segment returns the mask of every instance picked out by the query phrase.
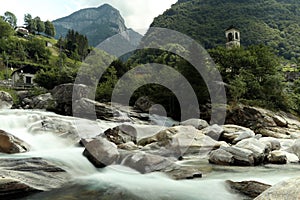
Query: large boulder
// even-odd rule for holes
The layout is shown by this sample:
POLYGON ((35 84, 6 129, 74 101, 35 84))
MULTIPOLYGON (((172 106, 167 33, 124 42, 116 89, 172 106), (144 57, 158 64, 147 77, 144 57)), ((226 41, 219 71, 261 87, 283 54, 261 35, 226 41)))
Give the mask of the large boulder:
POLYGON ((196 128, 197 129, 201 130, 208 127, 209 125, 207 121, 200 119, 192 118, 194 119, 189 119, 185 121, 179 123, 179 125, 186 126, 192 126, 196 128))
POLYGON ((265 191, 271 187, 271 185, 266 184, 255 181, 248 181, 236 182, 228 180, 226 182, 233 191, 240 193, 248 197, 253 198, 257 197, 258 196, 265 191))
POLYGON ((240 148, 235 146, 231 146, 227 147, 225 146, 221 146, 220 149, 215 150, 211 152, 209 158, 209 162, 213 164, 224 165, 246 166, 254 166, 255 164, 255 159, 253 155, 253 152, 247 149, 240 148))
POLYGON ((0 109, 8 109, 12 108, 13 104, 14 104, 12 96, 8 93, 4 91, 0 91, 0 109))
POLYGON ((259 139, 260 142, 266 145, 267 148, 269 152, 272 151, 276 150, 280 150, 281 149, 281 145, 279 140, 275 138, 271 137, 263 137, 259 139))
POLYGON ((254 138, 249 138, 241 141, 236 144, 235 147, 237 147, 245 149, 252 151, 254 159, 255 159, 255 165, 257 165, 263 163, 264 160, 267 153, 267 149, 266 145, 262 143, 258 140, 254 138))
POLYGON ((17 153, 22 153, 27 152, 30 148, 29 144, 28 144, 20 139, 2 130, 0 130, 0 153, 12 154, 17 153))
POLYGON ((289 152, 296 154, 300 160, 300 139, 299 139, 297 140, 296 140, 292 146, 288 149, 288 153, 289 152))
POLYGON ((236 125, 232 125, 228 124, 230 125, 223 125, 223 130, 224 130, 221 135, 221 137, 220 139, 232 144, 234 144, 242 140, 247 138, 251 138, 255 137, 255 133, 251 130, 248 128, 243 127, 236 125))
POLYGON ((211 126, 209 126, 207 127, 202 130, 204 134, 210 137, 215 140, 219 140, 221 136, 222 132, 223 134, 224 129, 220 126, 216 124, 215 124, 211 126))
POLYGON ((173 162, 167 158, 157 155, 155 155, 143 152, 138 152, 127 156, 122 162, 122 164, 138 171, 141 173, 148 173, 158 171, 163 171, 167 170, 167 168, 171 167, 175 164, 173 162))
POLYGON ((85 149, 83 153, 83 155, 87 157, 88 159, 95 167, 102 168, 115 163, 118 161, 119 157, 119 153, 116 145, 113 143, 103 138, 98 138, 93 140, 85 145, 85 149))
POLYGON ((274 164, 286 164, 288 161, 287 156, 284 152, 277 150, 270 152, 267 158, 268 162, 274 164))
POLYGON ((67 182, 70 178, 66 171, 41 158, 14 158, 9 159, 0 159, 0 169, 1 173, 0 178, 0 199, 13 199, 22 198, 35 192, 52 190, 52 189, 60 187, 67 182))
POLYGON ((68 83, 70 84, 63 84, 55 87, 51 92, 55 101, 57 102, 56 112, 60 114, 68 115, 72 115, 72 103, 83 98, 88 98, 89 96, 89 92, 90 92, 88 87, 84 85, 76 84, 68 83))
POLYGON ((130 142, 137 143, 137 133, 136 129, 133 126, 129 125, 123 124, 118 126, 113 128, 114 129, 109 129, 104 132, 104 134, 108 140, 118 145, 130 142))
POLYGON ((299 187, 300 183, 300 177, 296 177, 298 178, 294 178, 287 180, 283 181, 273 186, 265 191, 254 200, 274 200, 274 199, 278 200, 295 199, 293 200, 300 199, 300 191, 299 187))
POLYGON ((30 103, 30 108, 35 109, 53 110, 56 108, 57 104, 52 95, 50 94, 52 93, 45 93, 47 94, 42 94, 32 98, 32 101, 30 103))
POLYGON ((144 97, 140 97, 135 103, 134 108, 135 108, 143 112, 149 112, 149 110, 154 104, 155 103, 151 101, 149 97, 145 96, 144 97))
POLYGON ((220 147, 221 143, 216 141, 209 137, 205 135, 199 130, 191 126, 175 126, 177 127, 168 128, 159 132, 155 135, 151 137, 141 139, 138 144, 142 146, 150 147, 150 149, 162 149, 161 153, 165 156, 173 156, 178 158, 187 155, 195 155, 206 156, 212 149, 216 149, 220 147))

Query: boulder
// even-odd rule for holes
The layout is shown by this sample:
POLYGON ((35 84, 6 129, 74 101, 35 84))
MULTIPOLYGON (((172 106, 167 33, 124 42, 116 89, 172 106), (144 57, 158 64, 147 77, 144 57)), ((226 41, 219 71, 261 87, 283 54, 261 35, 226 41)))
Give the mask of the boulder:
POLYGON ((179 125, 186 126, 192 126, 196 128, 197 129, 201 130, 208 127, 209 125, 207 121, 200 119, 192 118, 194 119, 189 119, 185 121, 179 123, 179 125))
POLYGON ((219 149, 215 150, 210 153, 209 160, 210 163, 220 165, 233 165, 234 163, 234 158, 232 154, 228 152, 223 149, 219 149))
POLYGON ((287 158, 286 154, 284 152, 277 150, 270 152, 267 158, 268 162, 274 164, 286 164, 288 159, 287 158))
POLYGON ((283 181, 273 186, 265 191, 260 195, 256 198, 253 200, 275 200, 273 199, 280 200, 293 199, 295 200, 300 198, 300 192, 299 188, 300 182, 300 177, 296 177, 288 180, 283 181))
POLYGON ((38 96, 34 97, 33 98, 31 102, 28 104, 30 104, 30 108, 34 109, 38 109, 53 110, 56 108, 57 104, 52 95, 50 94, 52 93, 45 93, 47 94, 42 94, 38 96))
POLYGON ((299 160, 300 158, 300 139, 296 140, 293 144, 287 151, 291 153, 293 153, 298 156, 299 160))
POLYGON ((55 87, 51 92, 55 101, 57 102, 56 110, 54 110, 60 114, 68 115, 72 115, 72 106, 73 102, 74 102, 81 99, 82 98, 88 98, 89 94, 89 89, 88 87, 84 85, 68 83, 69 84, 63 84, 55 87))
POLYGON ((139 147, 133 142, 128 142, 126 143, 125 143, 118 145, 118 148, 121 149, 131 151, 139 149, 139 147))
POLYGON ((135 108, 143 112, 149 112, 149 110, 154 104, 155 103, 151 101, 149 97, 145 96, 144 97, 140 97, 135 103, 134 108, 135 108))
POLYGON ((241 141, 236 144, 235 147, 237 147, 245 149, 252 151, 255 162, 255 165, 259 165, 259 164, 263 163, 264 160, 267 152, 266 151, 267 148, 265 144, 262 143, 258 140, 254 138, 249 138, 241 141))
POLYGON ((119 155, 119 153, 116 145, 113 143, 103 138, 97 138, 86 144, 83 154, 95 167, 102 168, 115 163, 118 161, 119 155))
POLYGON ((2 130, 0 130, 0 153, 12 154, 17 153, 22 153, 27 152, 30 148, 29 144, 28 144, 20 139, 2 130))
POLYGON ((266 145, 267 150, 268 152, 276 150, 280 150, 281 149, 281 145, 279 140, 275 138, 271 137, 263 137, 259 139, 260 142, 266 145))
POLYGON ((220 139, 232 144, 234 144, 242 140, 247 138, 251 138, 255 137, 255 133, 251 130, 248 128, 243 127, 236 125, 223 125, 223 130, 224 130, 222 134, 220 139))
POLYGON ((8 158, 4 159, 0 159, 0 169, 1 173, 0 178, 0 199, 17 199, 22 198, 33 193, 41 191, 46 191, 61 187, 64 184, 71 178, 66 171, 41 158, 8 158))
POLYGON ((118 126, 113 128, 114 129, 109 129, 104 132, 104 134, 107 139, 108 140, 118 145, 130 142, 133 142, 135 145, 137 142, 137 131, 133 126, 125 124, 123 124, 118 126))
POLYGON ((282 117, 277 115, 275 115, 274 114, 273 119, 277 126, 282 127, 287 127, 288 125, 287 121, 282 117))
POLYGON ((143 152, 137 152, 127 156, 122 162, 122 164, 126 166, 136 170, 143 174, 158 171, 163 171, 167 170, 167 168, 171 167, 175 164, 172 161, 164 157, 143 152))
POLYGON ((219 140, 221 136, 221 135, 223 132, 224 131, 222 127, 216 124, 215 124, 211 126, 209 126, 207 127, 202 130, 204 134, 210 137, 215 140, 219 140))
POLYGON ((0 109, 8 109, 12 108, 13 104, 14 104, 12 96, 8 93, 4 91, 0 91, 0 109))
POLYGON ((187 155, 195 155, 206 156, 211 150, 216 149, 220 147, 221 143, 216 141, 209 137, 205 135, 199 130, 191 126, 175 126, 177 127, 168 128, 159 132, 155 135, 151 137, 141 139, 137 144, 143 146, 148 146, 151 144, 150 149, 162 149, 161 153, 165 152, 164 156, 173 156, 178 158, 187 155))
POLYGON ((271 187, 271 185, 266 184, 255 181, 249 181, 235 182, 227 179, 226 184, 229 185, 230 189, 234 191, 242 194, 248 197, 253 198, 257 197, 258 196, 265 191, 271 187))
POLYGON ((242 148, 234 146, 228 147, 221 146, 220 148, 232 154, 234 159, 234 164, 232 165, 241 166, 254 166, 255 162, 254 155, 253 157, 253 152, 247 149, 242 148))

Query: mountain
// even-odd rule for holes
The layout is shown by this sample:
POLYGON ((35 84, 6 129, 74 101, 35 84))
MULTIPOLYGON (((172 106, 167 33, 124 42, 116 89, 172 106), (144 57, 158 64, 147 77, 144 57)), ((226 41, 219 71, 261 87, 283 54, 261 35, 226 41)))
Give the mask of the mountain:
POLYGON ((241 44, 244 46, 255 44, 264 44, 275 49, 278 54, 289 60, 300 60, 300 0, 180 0, 161 15, 155 18, 151 26, 156 27, 160 27, 172 29, 184 33, 200 42, 206 48, 212 48, 226 44, 225 29, 233 25, 241 31, 241 44))
POLYGON ((91 46, 96 46, 103 41, 108 38, 117 34, 127 31, 126 33, 133 34, 127 37, 133 40, 128 42, 132 43, 136 43, 142 36, 131 29, 129 29, 125 26, 125 22, 121 15, 119 11, 108 4, 104 4, 97 8, 91 8, 83 9, 73 13, 71 15, 52 21, 56 29, 56 36, 58 37, 66 35, 69 29, 72 29, 82 34, 86 35, 88 39, 91 46))

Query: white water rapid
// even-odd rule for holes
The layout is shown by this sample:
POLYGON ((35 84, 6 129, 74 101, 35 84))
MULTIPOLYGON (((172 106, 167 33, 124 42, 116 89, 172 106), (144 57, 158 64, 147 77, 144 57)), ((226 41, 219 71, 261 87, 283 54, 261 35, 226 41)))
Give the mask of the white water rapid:
POLYGON ((182 199, 195 200, 229 200, 242 199, 240 196, 229 191, 225 184, 225 180, 229 179, 234 181, 255 180, 270 184, 274 184, 282 180, 295 176, 299 169, 296 165, 257 167, 218 167, 209 165, 207 162, 199 162, 180 163, 187 165, 193 164, 208 169, 202 179, 175 181, 160 173, 155 173, 143 175, 125 167, 119 166, 110 166, 104 169, 96 169, 82 154, 84 149, 70 142, 71 139, 70 134, 79 134, 79 137, 92 136, 98 135, 105 130, 118 124, 101 121, 95 122, 85 120, 81 120, 70 117, 66 117, 47 112, 22 110, 2 110, 0 113, 0 129, 8 132, 18 137, 31 145, 32 148, 30 152, 22 154, 10 155, 0 154, 0 158, 35 157, 41 157, 48 160, 67 171, 73 178, 70 182, 70 186, 54 192, 47 192, 27 197, 26 199, 69 199, 96 199, 100 199, 96 191, 104 191, 104 193, 113 192, 117 193, 118 189, 112 188, 120 188, 122 193, 126 192, 131 193, 139 199, 152 200, 167 199, 184 200, 182 199), (60 122, 58 127, 48 127, 44 124, 49 120, 55 122, 60 122))

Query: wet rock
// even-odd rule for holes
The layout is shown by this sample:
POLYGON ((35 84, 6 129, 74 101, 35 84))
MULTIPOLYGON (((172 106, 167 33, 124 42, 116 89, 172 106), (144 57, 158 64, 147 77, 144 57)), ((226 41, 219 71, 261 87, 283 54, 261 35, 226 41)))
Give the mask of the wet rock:
POLYGON ((41 158, 22 158, 20 159, 13 158, 9 159, 0 159, 0 169, 1 173, 0 178, 0 199, 8 199, 19 198, 24 197, 31 194, 35 192, 43 191, 47 191, 52 189, 61 187, 64 184, 70 179, 69 175, 64 170, 41 158))
POLYGON ((276 164, 286 164, 287 162, 287 157, 285 153, 281 151, 275 150, 277 151, 274 151, 270 152, 267 158, 269 163, 276 164))
POLYGON ((274 199, 278 200, 295 199, 299 199, 300 195, 299 184, 300 186, 300 177, 296 177, 298 178, 295 178, 283 181, 273 186, 265 191, 254 200, 274 200, 274 199))
POLYGON ((209 137, 205 135, 199 130, 191 126, 177 126, 175 127, 169 128, 161 131, 155 135, 151 137, 141 139, 137 144, 143 146, 149 146, 151 144, 150 148, 153 150, 162 149, 161 153, 166 153, 162 156, 170 156, 179 158, 181 156, 186 155, 190 155, 207 156, 209 152, 213 149, 217 149, 222 144, 216 141, 209 137))
POLYGON ((248 128, 243 127, 236 125, 223 125, 223 128, 224 130, 221 136, 221 140, 223 140, 229 143, 234 144, 242 140, 247 138, 251 138, 255 137, 255 133, 251 130, 248 128))
POLYGON ((151 101, 149 97, 143 96, 145 97, 140 97, 135 103, 134 108, 135 108, 143 112, 147 112, 145 113, 149 112, 149 110, 154 104, 155 103, 151 101))
POLYGON ((8 109, 12 108, 13 104, 14 104, 12 96, 8 93, 4 91, 0 91, 0 109, 8 109))
POLYGON ((253 155, 255 162, 254 164, 257 165, 262 164, 264 160, 267 152, 266 151, 267 148, 265 144, 262 143, 258 140, 254 138, 249 138, 241 141, 236 144, 235 147, 237 147, 249 150, 253 153, 253 155))
POLYGON ((197 129, 201 130, 208 127, 209 125, 207 121, 201 119, 197 119, 193 118, 195 119, 189 119, 185 121, 179 123, 179 125, 186 126, 192 126, 196 128, 197 129))
POLYGON ((253 152, 247 149, 240 148, 235 146, 227 147, 221 146, 220 149, 222 149, 232 154, 234 159, 234 161, 233 165, 240 166, 254 166, 255 162, 254 155, 253 157, 253 152))
POLYGON ((219 140, 221 136, 221 135, 223 132, 224 131, 222 127, 216 124, 215 124, 211 126, 209 126, 206 128, 205 128, 202 130, 204 134, 210 137, 215 140, 219 140))
POLYGON ((253 198, 257 197, 258 196, 265 191, 271 187, 271 185, 266 184, 255 181, 249 181, 235 182, 228 180, 226 182, 232 190, 247 196, 253 198))
POLYGON ((143 174, 158 171, 163 171, 167 170, 168 167, 171 167, 175 164, 170 159, 157 155, 155 155, 143 152, 138 152, 127 156, 122 162, 122 164, 126 166, 136 170, 143 174))
POLYGON ((109 129, 104 132, 105 137, 110 141, 118 145, 130 142, 133 142, 135 145, 137 142, 137 132, 134 126, 123 124, 122 125, 112 128, 114 129, 109 129))
POLYGON ((110 142, 103 138, 97 138, 90 142, 84 147, 86 147, 83 153, 84 156, 88 158, 88 159, 95 167, 102 168, 115 163, 117 160, 118 162, 119 155, 119 151, 118 153, 117 147, 114 143, 110 142))
POLYGON ((28 144, 20 139, 2 130, 0 130, 0 153, 12 154, 17 153, 22 153, 27 152, 30 148, 29 144, 28 144))
POLYGON ((50 94, 52 93, 45 93, 47 94, 42 94, 38 96, 34 97, 33 98, 29 104, 30 108, 35 109, 56 110, 55 109, 57 105, 57 104, 52 95, 50 94))
POLYGON ((210 153, 209 160, 210 163, 220 165, 233 165, 234 163, 234 158, 232 154, 228 152, 223 149, 219 149, 215 150, 210 153))

